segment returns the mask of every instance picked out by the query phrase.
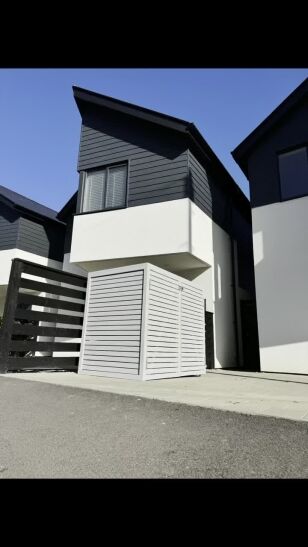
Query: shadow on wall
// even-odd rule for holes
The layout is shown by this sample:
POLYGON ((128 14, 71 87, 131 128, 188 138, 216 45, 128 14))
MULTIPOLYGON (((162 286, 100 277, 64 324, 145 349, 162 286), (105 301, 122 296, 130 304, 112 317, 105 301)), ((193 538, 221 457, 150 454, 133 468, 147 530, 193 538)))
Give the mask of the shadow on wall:
POLYGON ((225 368, 233 367, 238 365, 237 361, 235 320, 232 280, 232 255, 231 240, 227 233, 214 223, 212 232, 213 236, 214 262, 213 270, 214 280, 214 324, 216 340, 216 366, 219 365, 225 368))

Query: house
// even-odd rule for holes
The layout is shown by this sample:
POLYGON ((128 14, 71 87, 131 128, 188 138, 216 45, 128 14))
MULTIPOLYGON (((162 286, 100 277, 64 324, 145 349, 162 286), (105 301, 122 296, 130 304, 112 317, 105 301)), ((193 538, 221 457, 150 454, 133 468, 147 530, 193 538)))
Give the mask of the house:
POLYGON ((63 259, 63 251, 66 229, 66 224, 57 218, 57 212, 3 186, 0 186, 0 317, 3 313, 5 299, 13 258, 19 258, 42 265, 62 269, 63 259))
POLYGON ((249 180, 251 197, 255 277, 260 351, 261 371, 308 374, 308 258, 307 245, 308 223, 308 79, 305 80, 231 153, 249 180))
POLYGON ((214 343, 208 366, 223 368, 257 366, 257 349, 254 277, 250 203, 195 126, 186 121, 78 87, 73 87, 73 94, 82 119, 78 164, 79 180, 78 191, 58 215, 58 219, 66 220, 67 228, 64 256, 65 264, 91 272, 147 263, 188 280, 204 291, 206 313, 212 314, 214 343))

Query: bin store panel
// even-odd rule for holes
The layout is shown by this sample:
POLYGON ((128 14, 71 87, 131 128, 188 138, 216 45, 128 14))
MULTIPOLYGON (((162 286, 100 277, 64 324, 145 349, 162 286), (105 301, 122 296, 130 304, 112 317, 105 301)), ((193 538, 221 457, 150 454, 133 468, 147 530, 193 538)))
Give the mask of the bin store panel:
POLYGON ((151 379, 205 374, 205 366, 204 294, 202 290, 183 278, 150 264, 137 265, 94 272, 89 274, 81 350, 79 365, 79 373, 113 377, 139 379, 151 379))

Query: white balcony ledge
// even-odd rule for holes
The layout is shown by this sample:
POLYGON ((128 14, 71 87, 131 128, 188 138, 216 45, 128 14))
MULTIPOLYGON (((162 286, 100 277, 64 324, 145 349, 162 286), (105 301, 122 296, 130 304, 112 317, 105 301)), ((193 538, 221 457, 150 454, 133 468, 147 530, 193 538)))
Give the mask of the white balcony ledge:
POLYGON ((212 226, 212 220, 205 214, 189 199, 183 199, 134 207, 113 211, 108 211, 74 216, 70 262, 79 265, 89 271, 107 267, 113 267, 149 261, 159 266, 169 268, 176 271, 199 268, 207 268, 213 264, 212 226))

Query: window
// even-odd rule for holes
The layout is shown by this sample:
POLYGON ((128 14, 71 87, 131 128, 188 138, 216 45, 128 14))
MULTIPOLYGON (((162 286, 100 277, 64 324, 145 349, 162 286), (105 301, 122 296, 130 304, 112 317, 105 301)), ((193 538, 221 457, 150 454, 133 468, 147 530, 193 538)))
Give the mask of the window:
POLYGON ((308 195, 308 162, 307 147, 302 147, 279 155, 279 170, 280 176, 281 196, 283 200, 299 197, 304 195, 308 195))
POLYGON ((124 207, 126 203, 127 177, 127 165, 120 165, 88 172, 85 178, 83 187, 81 213, 82 212, 98 211, 111 208, 124 207))

